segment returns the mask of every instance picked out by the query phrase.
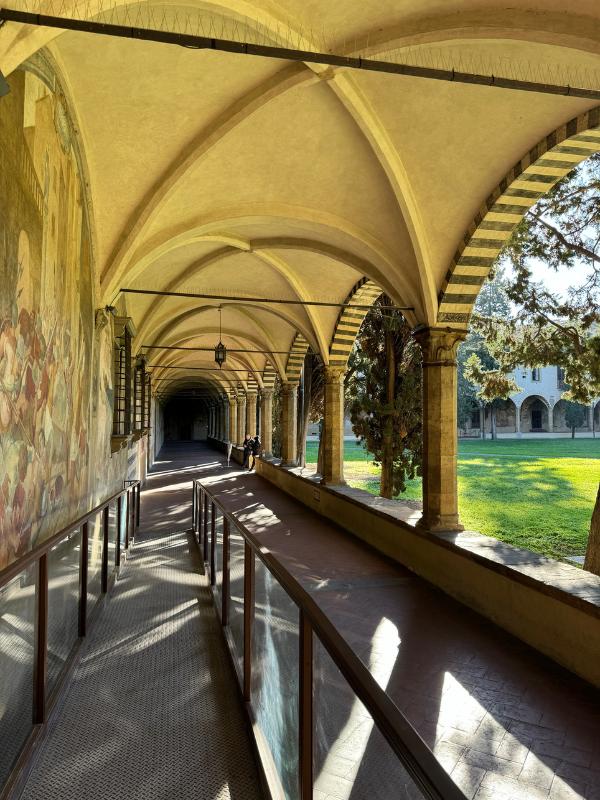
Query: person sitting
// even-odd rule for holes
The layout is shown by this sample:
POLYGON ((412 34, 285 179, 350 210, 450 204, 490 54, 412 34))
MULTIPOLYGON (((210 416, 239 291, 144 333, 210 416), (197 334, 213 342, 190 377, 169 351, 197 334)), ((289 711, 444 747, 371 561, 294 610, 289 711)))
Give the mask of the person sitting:
POLYGON ((251 471, 255 468, 256 459, 260 454, 262 448, 259 436, 256 434, 252 440, 251 451, 251 455, 252 459, 251 464, 249 467, 249 471, 251 471))

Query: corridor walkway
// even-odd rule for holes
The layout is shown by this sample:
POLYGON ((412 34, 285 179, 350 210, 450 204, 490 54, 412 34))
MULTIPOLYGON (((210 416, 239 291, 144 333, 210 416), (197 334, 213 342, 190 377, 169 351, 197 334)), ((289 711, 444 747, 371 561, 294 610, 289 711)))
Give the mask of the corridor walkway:
MULTIPOLYGON (((201 471, 179 472, 189 464, 189 453, 173 451, 169 463, 157 463, 142 494, 141 526, 132 553, 88 640, 68 694, 22 795, 23 800, 99 800, 112 797, 133 800, 258 800, 262 797, 238 694, 212 604, 211 594, 192 540, 185 531, 190 525, 190 483, 201 471)), ((209 470, 215 466, 207 459, 201 470, 209 470)))
MULTIPOLYGON (((204 486, 307 590, 414 726, 467 797, 477 800, 600 800, 600 697, 596 690, 396 563, 392 563, 257 475, 221 466, 205 470, 204 486)), ((324 748, 334 754, 317 774, 315 800, 359 800, 394 797, 394 786, 385 786, 391 763, 384 758, 381 742, 363 722, 355 719, 349 704, 327 712, 330 723, 324 748)), ((216 456, 204 449, 196 457, 211 462, 216 456)), ((329 684, 329 695, 337 688, 329 684)))

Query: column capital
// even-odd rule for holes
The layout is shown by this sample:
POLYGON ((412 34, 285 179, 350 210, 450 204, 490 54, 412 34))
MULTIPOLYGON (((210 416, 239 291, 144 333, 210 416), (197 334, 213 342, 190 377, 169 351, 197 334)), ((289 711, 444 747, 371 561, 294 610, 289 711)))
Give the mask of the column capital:
POLYGON ((323 367, 324 371, 325 382, 328 384, 343 384, 347 369, 345 366, 337 366, 327 365, 323 367))
POLYGON ((265 387, 260 390, 260 394, 263 399, 267 399, 272 398, 274 393, 274 389, 269 387, 265 387))
POLYGON ((451 328, 418 326, 411 333, 421 348, 423 356, 423 365, 452 366, 456 365, 456 358, 458 347, 467 335, 467 331, 457 330, 451 328))
POLYGON ((281 383, 281 388, 282 394, 287 395, 293 395, 297 391, 299 384, 298 382, 286 382, 281 383))

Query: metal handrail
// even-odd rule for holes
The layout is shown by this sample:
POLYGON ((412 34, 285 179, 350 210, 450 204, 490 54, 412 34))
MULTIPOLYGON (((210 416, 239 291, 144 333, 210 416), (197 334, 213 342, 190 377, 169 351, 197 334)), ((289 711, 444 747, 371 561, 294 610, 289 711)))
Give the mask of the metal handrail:
POLYGON ((100 598, 109 591, 109 516, 111 504, 116 503, 116 512, 114 568, 118 571, 121 561, 121 526, 123 502, 125 496, 125 535, 123 545, 125 552, 129 549, 140 521, 140 503, 141 481, 127 481, 128 485, 79 517, 0 571, 0 590, 32 565, 37 563, 37 572, 35 584, 35 619, 34 630, 32 727, 22 746, 5 783, 0 788, 0 800, 4 800, 17 794, 37 739, 45 728, 49 713, 75 664, 77 652, 82 640, 86 635, 91 614, 88 610, 88 574, 89 520, 102 514, 102 552, 100 574, 100 598), (48 690, 47 671, 48 648, 49 576, 48 554, 57 545, 71 536, 76 531, 82 532, 79 559, 79 586, 77 636, 50 695, 48 690))
MULTIPOLYGON (((29 566, 50 550, 63 539, 68 537, 75 529, 79 528, 92 517, 99 513, 106 507, 131 490, 130 486, 121 490, 112 495, 107 499, 84 514, 35 547, 0 571, 0 589, 29 566)), ((139 504, 139 492, 140 480, 135 480, 137 494, 136 503, 139 504)))
MULTIPOLYGON (((204 560, 208 562, 206 518, 207 501, 211 502, 227 521, 227 537, 224 533, 223 571, 224 579, 228 568, 224 546, 232 523, 242 535, 248 549, 260 559, 300 610, 300 672, 306 674, 308 661, 309 680, 304 688, 304 694, 312 696, 312 632, 315 634, 351 688, 370 714, 375 724, 405 768, 407 772, 427 797, 433 800, 465 800, 465 796, 443 768, 422 738, 320 608, 311 596, 289 572, 223 504, 200 480, 195 480, 193 491, 193 527, 202 541, 204 529, 204 560)), ((312 768, 301 764, 301 800, 313 796, 312 768)), ((308 700, 306 696, 300 698, 301 720, 312 727, 312 710, 306 710, 308 700)), ((304 748, 304 759, 312 759, 312 736, 301 730, 301 743, 308 739, 304 748)), ((223 587, 221 621, 225 627, 228 618, 226 591, 223 587)), ((209 562, 212 584, 214 585, 214 557, 209 562)), ((211 517, 212 551, 214 548, 214 513, 211 517)), ((244 686, 249 689, 249 676, 244 674, 244 686)), ((245 655, 244 671, 251 668, 245 655)))

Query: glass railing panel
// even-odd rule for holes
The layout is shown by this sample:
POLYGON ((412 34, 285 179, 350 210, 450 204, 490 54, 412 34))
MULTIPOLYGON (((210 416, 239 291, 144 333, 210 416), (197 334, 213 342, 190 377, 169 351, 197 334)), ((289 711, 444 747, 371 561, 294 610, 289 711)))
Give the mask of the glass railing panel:
POLYGON ((34 644, 37 563, 24 571, 0 590, 0 787, 4 784, 32 727, 34 644))
POLYGON ((48 553, 48 580, 49 584, 48 625, 48 654, 47 658, 48 690, 52 690, 78 636, 79 574, 79 568, 81 549, 81 530, 76 530, 69 538, 62 541, 48 553))
POLYGON ((92 612, 101 593, 101 576, 103 536, 102 515, 100 512, 89 520, 88 529, 88 590, 87 609, 89 615, 92 612))
MULTIPOLYGON (((223 514, 217 509, 215 509, 215 587, 220 604, 222 598, 223 564, 223 514)), ((219 615, 221 612, 221 607, 219 604, 219 615)))
POLYGON ((285 796, 287 800, 299 800, 299 727, 298 709, 299 675, 299 612, 297 607, 260 559, 255 557, 255 614, 253 631, 251 701, 259 727, 267 744, 285 796))
POLYGON ((234 524, 230 523, 229 543, 230 549, 230 577, 229 600, 229 628, 235 649, 234 658, 241 676, 243 669, 244 637, 244 559, 245 549, 243 536, 234 524))
POLYGON ((208 502, 206 509, 206 515, 205 526, 204 530, 206 531, 206 547, 205 551, 207 558, 207 560, 210 564, 210 554, 212 530, 211 526, 212 518, 212 503, 208 502))
POLYGON ((125 545, 126 532, 127 516, 128 511, 127 502, 127 495, 123 495, 121 498, 121 511, 119 523, 119 533, 120 537, 121 549, 124 549, 125 545))
POLYGON ((402 763, 378 729, 368 711, 349 685, 319 640, 314 636, 313 685, 314 749, 313 767, 314 781, 314 798, 334 797, 338 800, 356 800, 363 797, 372 800, 422 800, 427 797, 409 775, 402 763))
POLYGON ((108 575, 111 576, 115 568, 116 531, 116 502, 113 502, 109 509, 109 530, 108 561, 108 575))

